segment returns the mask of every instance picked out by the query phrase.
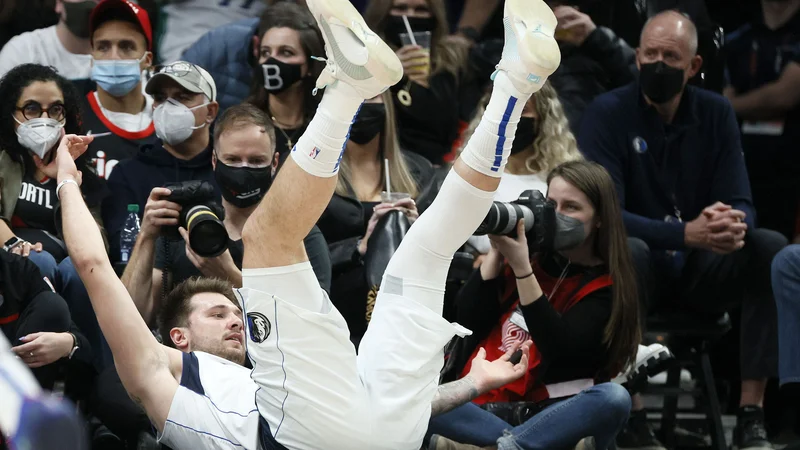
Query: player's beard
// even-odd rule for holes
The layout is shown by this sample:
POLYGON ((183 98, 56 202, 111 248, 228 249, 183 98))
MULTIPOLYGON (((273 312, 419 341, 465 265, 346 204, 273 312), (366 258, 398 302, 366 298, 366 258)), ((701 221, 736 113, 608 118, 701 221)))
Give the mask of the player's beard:
POLYGON ((225 340, 215 339, 198 339, 196 335, 192 347, 192 351, 200 351, 211 354, 230 361, 240 365, 243 365, 245 361, 245 351, 242 344, 238 347, 234 347, 225 340))

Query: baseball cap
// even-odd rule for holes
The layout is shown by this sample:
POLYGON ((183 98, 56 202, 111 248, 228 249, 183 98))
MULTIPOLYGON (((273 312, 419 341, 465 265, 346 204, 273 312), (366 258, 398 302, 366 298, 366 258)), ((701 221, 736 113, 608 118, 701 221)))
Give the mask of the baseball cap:
POLYGON ((111 19, 121 17, 126 17, 139 25, 146 39, 148 46, 148 50, 152 52, 152 28, 149 16, 145 9, 129 0, 103 0, 91 11, 89 24, 91 35, 104 22, 111 19))
POLYGON ((152 95, 166 79, 171 79, 190 92, 204 94, 212 101, 216 101, 216 85, 211 75, 203 68, 195 64, 184 61, 177 61, 157 68, 154 75, 150 79, 146 85, 145 90, 146 93, 152 95))

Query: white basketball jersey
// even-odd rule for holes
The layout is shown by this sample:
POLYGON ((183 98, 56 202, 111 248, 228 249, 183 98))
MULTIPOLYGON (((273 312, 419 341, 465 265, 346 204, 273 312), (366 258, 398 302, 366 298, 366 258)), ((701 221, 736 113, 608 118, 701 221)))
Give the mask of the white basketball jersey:
POLYGON ((263 0, 186 0, 182 1, 170 2, 161 9, 164 20, 163 34, 159 48, 159 62, 164 63, 169 63, 180 59, 182 53, 207 32, 217 27, 228 24, 241 19, 259 17, 265 9, 265 4, 263 0))
POLYGON ((250 370, 242 366, 210 354, 199 352, 183 354, 183 367, 180 385, 173 399, 163 432, 158 441, 176 450, 197 450, 201 449, 218 450, 259 450, 259 413, 256 407, 255 396, 258 386, 250 379, 250 370))

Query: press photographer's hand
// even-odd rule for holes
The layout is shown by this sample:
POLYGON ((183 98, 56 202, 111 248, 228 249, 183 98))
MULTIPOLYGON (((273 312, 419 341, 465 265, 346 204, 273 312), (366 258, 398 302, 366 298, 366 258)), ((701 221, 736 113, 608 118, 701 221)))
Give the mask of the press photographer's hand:
POLYGON ((162 226, 177 226, 182 207, 178 204, 165 199, 172 193, 168 188, 157 187, 152 190, 145 206, 144 212, 141 225, 141 234, 146 237, 154 238, 159 235, 162 226))
POLYGON ((180 227, 179 231, 185 242, 185 247, 186 255, 190 262, 206 277, 217 278, 229 281, 233 283, 235 287, 242 287, 242 274, 238 267, 237 268, 228 249, 221 254, 215 257, 204 257, 200 256, 193 251, 191 247, 189 235, 185 228, 180 227))
POLYGON ((502 255, 503 255, 516 276, 528 275, 532 271, 530 257, 525 230, 524 219, 518 222, 517 227, 517 238, 512 238, 505 236, 490 235, 489 237, 492 243, 502 255))

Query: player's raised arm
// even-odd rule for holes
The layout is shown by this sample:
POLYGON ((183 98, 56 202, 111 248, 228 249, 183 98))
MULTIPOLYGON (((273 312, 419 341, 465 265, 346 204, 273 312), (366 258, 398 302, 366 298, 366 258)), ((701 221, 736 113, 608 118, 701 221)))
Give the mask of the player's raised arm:
POLYGON ((62 212, 63 231, 69 254, 86 288, 102 331, 112 351, 119 376, 129 395, 143 405, 151 420, 158 429, 162 430, 174 395, 177 388, 182 365, 179 351, 160 345, 151 333, 140 315, 129 294, 113 270, 105 250, 99 228, 88 210, 80 191, 80 175, 73 160, 85 151, 92 138, 84 136, 66 135, 61 141, 55 161, 58 171, 58 185, 56 193, 60 200, 62 212))

